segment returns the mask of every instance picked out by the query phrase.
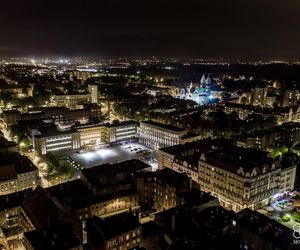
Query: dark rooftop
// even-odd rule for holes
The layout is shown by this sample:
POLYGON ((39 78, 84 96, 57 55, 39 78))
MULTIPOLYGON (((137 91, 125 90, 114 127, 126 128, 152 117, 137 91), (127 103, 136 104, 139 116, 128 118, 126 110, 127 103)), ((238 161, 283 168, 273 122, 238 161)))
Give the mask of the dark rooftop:
POLYGON ((54 201, 41 186, 37 186, 21 206, 35 228, 39 229, 40 228, 46 227, 64 222, 68 221, 68 216, 62 209, 58 207, 58 204, 54 202, 54 201))
POLYGON ((125 213, 121 213, 117 215, 112 216, 105 219, 101 219, 101 218, 95 216, 88 220, 87 221, 87 228, 90 233, 96 238, 97 238, 97 241, 103 241, 115 238, 115 237, 123 234, 128 232, 129 231, 136 229, 141 226, 141 224, 136 216, 135 217, 132 213, 126 212, 125 213))
POLYGON ((21 206, 21 205, 30 194, 31 194, 32 190, 33 189, 29 188, 21 191, 5 195, 0 196, 0 211, 3 211, 7 209, 11 209, 16 207, 21 206))
POLYGON ((87 181, 93 185, 100 185, 102 184, 100 180, 101 180, 105 181, 106 177, 110 177, 115 176, 120 173, 128 172, 129 173, 134 173, 141 170, 149 167, 148 165, 141 161, 134 159, 118 163, 112 164, 109 163, 82 170, 82 175, 89 180, 87 181))
POLYGON ((137 125, 140 123, 133 121, 129 120, 131 121, 125 121, 118 123, 113 124, 109 123, 105 124, 106 127, 113 127, 124 126, 133 125, 137 125))
POLYGON ((145 122, 141 122, 141 124, 144 124, 157 127, 160 127, 167 130, 178 132, 184 132, 185 130, 171 125, 167 125, 159 123, 152 121, 143 121, 145 122))
POLYGON ((20 174, 35 171, 37 170, 37 167, 32 163, 30 159, 25 156, 21 155, 18 153, 13 153, 13 154, 6 155, 8 154, 0 154, 0 168, 2 173, 4 173, 4 166, 10 173, 15 172, 15 174, 20 174), (8 170, 9 167, 12 170, 8 170))
POLYGON ((243 210, 237 214, 237 223, 243 227, 250 231, 271 244, 276 246, 280 249, 290 249, 290 246, 293 242, 293 230, 283 225, 278 222, 263 215, 255 211, 251 210, 247 208, 243 210))
POLYGON ((54 127, 48 127, 46 128, 42 128, 38 130, 42 133, 39 135, 34 136, 37 138, 39 138, 48 137, 60 135, 65 135, 77 132, 77 130, 72 129, 70 130, 60 131, 56 129, 58 128, 54 127))
POLYGON ((43 228, 37 230, 26 232, 25 231, 24 236, 29 242, 34 249, 53 250, 51 249, 61 250, 74 249, 82 245, 82 237, 75 233, 76 231, 80 231, 79 228, 81 229, 81 225, 78 221, 78 223, 72 224, 66 223, 55 225, 49 227, 43 228))

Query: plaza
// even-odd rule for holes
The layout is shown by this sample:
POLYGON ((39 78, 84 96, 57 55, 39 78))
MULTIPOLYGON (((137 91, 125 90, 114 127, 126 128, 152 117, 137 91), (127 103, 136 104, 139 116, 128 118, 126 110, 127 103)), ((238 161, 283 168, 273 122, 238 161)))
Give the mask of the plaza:
POLYGON ((137 142, 124 142, 122 143, 110 146, 105 146, 101 148, 97 149, 92 149, 84 151, 80 151, 71 155, 71 159, 82 167, 87 168, 104 164, 109 163, 114 163, 127 160, 134 159, 139 159, 148 164, 151 165, 153 171, 157 168, 157 162, 154 155, 153 151, 141 144, 137 142))

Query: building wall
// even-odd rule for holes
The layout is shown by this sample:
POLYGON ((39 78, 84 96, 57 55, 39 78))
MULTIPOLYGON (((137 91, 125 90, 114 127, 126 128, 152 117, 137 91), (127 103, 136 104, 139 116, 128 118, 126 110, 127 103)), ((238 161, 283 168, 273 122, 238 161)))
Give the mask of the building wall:
POLYGON ((54 153, 71 152, 71 151, 79 149, 81 147, 80 142, 80 136, 79 132, 75 132, 75 133, 68 134, 70 133, 56 135, 47 137, 42 137, 36 138, 34 139, 35 150, 39 156, 44 155, 45 155, 50 152, 54 153))
POLYGON ((91 99, 91 94, 87 93, 89 94, 85 94, 67 95, 56 95, 53 97, 53 101, 55 105, 59 107, 76 108, 76 105, 83 103, 89 103, 91 99))
POLYGON ((116 198, 109 200, 105 200, 98 203, 94 204, 90 207, 91 211, 91 214, 97 216, 101 217, 102 216, 107 216, 111 214, 119 213, 127 211, 130 209, 134 211, 139 209, 139 206, 138 193, 132 193, 132 194, 121 196, 116 195, 116 198))
POLYGON ((81 146, 87 145, 91 145, 103 142, 104 138, 102 137, 104 137, 103 132, 104 134, 104 126, 100 125, 98 126, 89 127, 83 128, 78 128, 78 130, 80 134, 80 142, 81 146))
POLYGON ((283 169, 282 168, 281 175, 280 188, 280 192, 289 191, 294 190, 295 185, 296 173, 297 166, 295 165, 289 168, 283 169))
POLYGON ((0 182, 0 195, 4 195, 16 192, 21 191, 28 188, 33 188, 37 186, 39 182, 38 169, 33 171, 20 174, 17 175, 17 178, 15 178, 3 181, 0 182))
POLYGON ((98 85, 94 85, 90 84, 92 85, 88 85, 88 89, 91 95, 91 102, 94 103, 98 103, 98 85))
POLYGON ((161 127, 149 125, 145 123, 141 123, 139 129, 138 127, 138 132, 139 138, 141 143, 151 148, 156 149, 176 145, 180 143, 181 139, 182 136, 186 133, 185 131, 181 132, 172 131, 165 129, 161 127))
MULTIPOLYGON (((295 180, 296 166, 286 169, 281 169, 280 163, 276 161, 271 168, 266 167, 264 172, 260 174, 255 173, 234 173, 212 165, 206 162, 205 156, 199 160, 198 167, 189 165, 184 161, 178 161, 175 156, 159 150, 158 155, 158 160, 159 168, 170 168, 175 171, 180 173, 184 172, 188 174, 188 176, 198 183, 203 190, 210 193, 219 199, 222 206, 230 210, 238 211, 244 208, 248 207, 252 209, 256 209, 269 203, 271 196, 279 192, 293 189, 295 180), (198 173, 196 173, 196 169, 198 169, 198 173)), ((265 166, 261 166, 262 170, 265 166)))
POLYGON ((139 227, 131 231, 129 231, 124 234, 118 236, 105 242, 105 250, 122 249, 130 249, 140 244, 141 240, 141 227, 139 227))

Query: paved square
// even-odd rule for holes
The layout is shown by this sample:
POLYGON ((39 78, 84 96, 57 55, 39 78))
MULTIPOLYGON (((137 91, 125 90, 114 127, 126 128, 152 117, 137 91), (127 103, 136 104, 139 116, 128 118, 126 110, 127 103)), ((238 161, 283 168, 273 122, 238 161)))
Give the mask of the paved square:
POLYGON ((111 163, 123 161, 131 159, 136 159, 138 158, 151 165, 155 165, 152 154, 152 151, 148 148, 141 144, 136 142, 131 143, 124 143, 120 145, 107 146, 97 150, 91 150, 91 151, 72 154, 70 157, 77 163, 86 168, 95 166, 107 163, 111 163))

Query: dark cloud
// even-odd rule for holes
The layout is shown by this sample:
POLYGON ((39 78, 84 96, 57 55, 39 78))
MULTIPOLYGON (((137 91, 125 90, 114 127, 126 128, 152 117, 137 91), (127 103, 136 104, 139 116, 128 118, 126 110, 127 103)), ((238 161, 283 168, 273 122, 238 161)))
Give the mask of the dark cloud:
POLYGON ((92 55, 96 56, 147 55, 208 57, 263 58, 277 58, 296 59, 300 57, 300 14, 300 2, 296 0, 188 0, 181 1, 172 0, 111 0, 107 1, 93 0, 28 0, 24 1, 16 0, 1 0, 0 7, 0 48, 6 48, 6 50, 0 49, 0 54, 37 55, 92 55))

